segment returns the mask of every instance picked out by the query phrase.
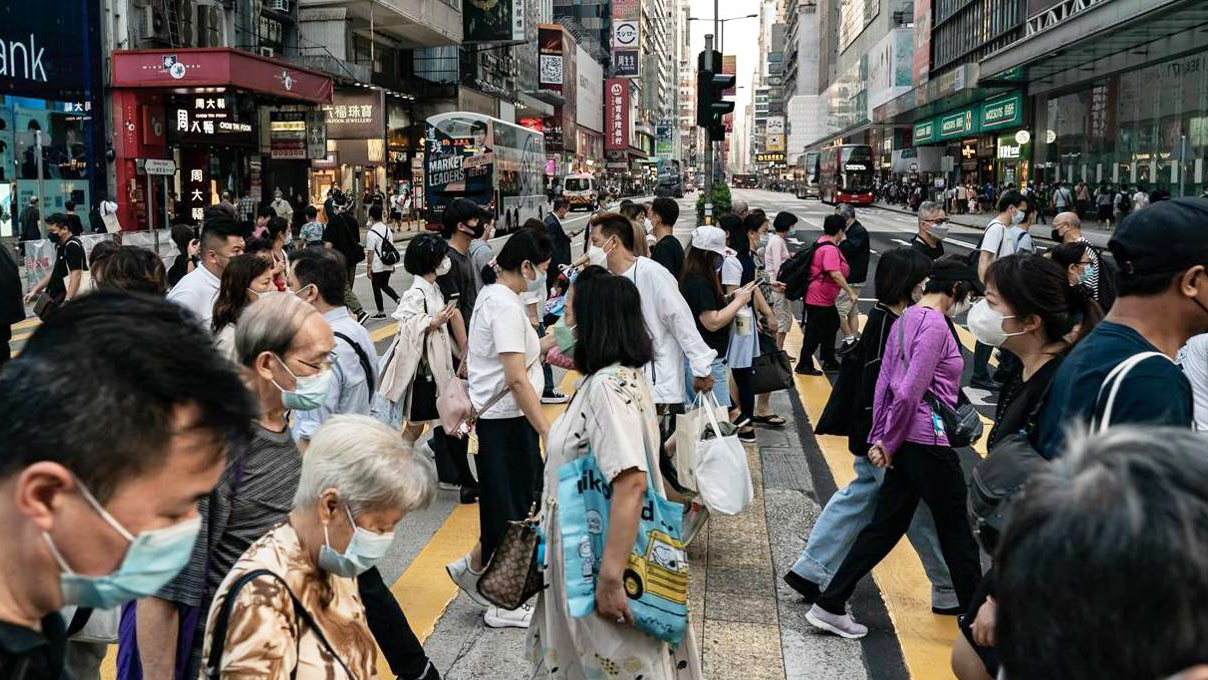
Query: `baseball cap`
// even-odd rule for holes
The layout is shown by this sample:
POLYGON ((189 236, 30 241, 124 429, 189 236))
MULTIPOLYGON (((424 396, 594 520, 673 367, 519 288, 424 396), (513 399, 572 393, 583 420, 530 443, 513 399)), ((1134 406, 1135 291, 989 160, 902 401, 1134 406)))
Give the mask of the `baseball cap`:
POLYGON ((698 249, 710 251, 728 257, 736 256, 736 252, 726 246, 726 234, 722 229, 712 226, 699 226, 692 232, 691 246, 698 249))
POLYGON ((774 230, 781 231, 787 228, 790 228, 798 222, 798 218, 793 213, 786 211, 781 211, 775 216, 773 223, 774 230))
POLYGON ((1199 264, 1208 265, 1208 199, 1196 198, 1179 198, 1153 203, 1143 209, 1135 211, 1123 220, 1110 240, 1108 246, 1118 265, 1122 276, 1131 276, 1162 273, 1174 273, 1199 264))

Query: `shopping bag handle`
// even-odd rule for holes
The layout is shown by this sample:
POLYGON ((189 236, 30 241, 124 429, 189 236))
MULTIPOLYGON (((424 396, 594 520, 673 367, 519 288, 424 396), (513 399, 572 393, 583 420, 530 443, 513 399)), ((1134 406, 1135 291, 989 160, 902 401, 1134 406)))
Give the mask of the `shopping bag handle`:
POLYGON ((723 436, 715 414, 716 409, 722 408, 715 394, 711 390, 704 399, 705 402, 704 409, 707 415, 709 423, 713 428, 715 436, 719 439, 723 436))

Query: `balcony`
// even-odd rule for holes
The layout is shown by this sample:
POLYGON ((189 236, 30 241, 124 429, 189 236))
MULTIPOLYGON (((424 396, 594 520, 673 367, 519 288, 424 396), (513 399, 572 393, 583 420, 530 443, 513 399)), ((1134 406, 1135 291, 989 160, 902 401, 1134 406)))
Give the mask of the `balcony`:
POLYGON ((367 66, 350 62, 340 59, 329 53, 320 53, 317 48, 306 48, 309 53, 295 56, 287 56, 285 59, 302 67, 317 71, 332 76, 335 80, 363 83, 370 83, 371 75, 370 70, 367 66))
POLYGON ((301 15, 319 16, 318 20, 324 20, 323 10, 345 11, 350 31, 369 36, 371 22, 374 35, 396 40, 401 48, 417 48, 459 44, 462 39, 462 17, 457 0, 375 0, 371 3, 358 0, 299 0, 298 4, 301 15))

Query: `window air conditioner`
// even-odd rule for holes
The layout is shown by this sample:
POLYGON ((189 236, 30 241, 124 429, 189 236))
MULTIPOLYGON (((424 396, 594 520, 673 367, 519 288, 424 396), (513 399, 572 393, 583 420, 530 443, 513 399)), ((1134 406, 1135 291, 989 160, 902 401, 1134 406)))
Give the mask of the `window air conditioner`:
POLYGON ((275 56, 275 52, 274 48, 262 46, 258 49, 260 56, 264 57, 271 58, 275 56))
POLYGON ((290 9, 289 0, 269 0, 269 8, 275 11, 283 13, 289 13, 290 9))

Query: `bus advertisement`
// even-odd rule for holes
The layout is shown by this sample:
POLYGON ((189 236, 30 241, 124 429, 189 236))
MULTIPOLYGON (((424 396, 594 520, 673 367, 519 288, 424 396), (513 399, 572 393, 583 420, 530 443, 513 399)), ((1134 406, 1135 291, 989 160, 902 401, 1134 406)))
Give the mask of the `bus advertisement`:
POLYGON ((502 234, 513 230, 530 218, 543 219, 546 202, 543 187, 545 157, 543 139, 540 133, 485 115, 466 112, 453 112, 427 118, 425 132, 425 183, 427 202, 427 223, 438 230, 445 207, 456 198, 469 199, 494 212, 497 217, 497 230, 502 234))
POLYGON ((871 146, 851 144, 828 147, 821 150, 819 161, 819 197, 824 203, 833 204, 846 203, 860 205, 870 205, 873 201, 873 156, 871 146))

